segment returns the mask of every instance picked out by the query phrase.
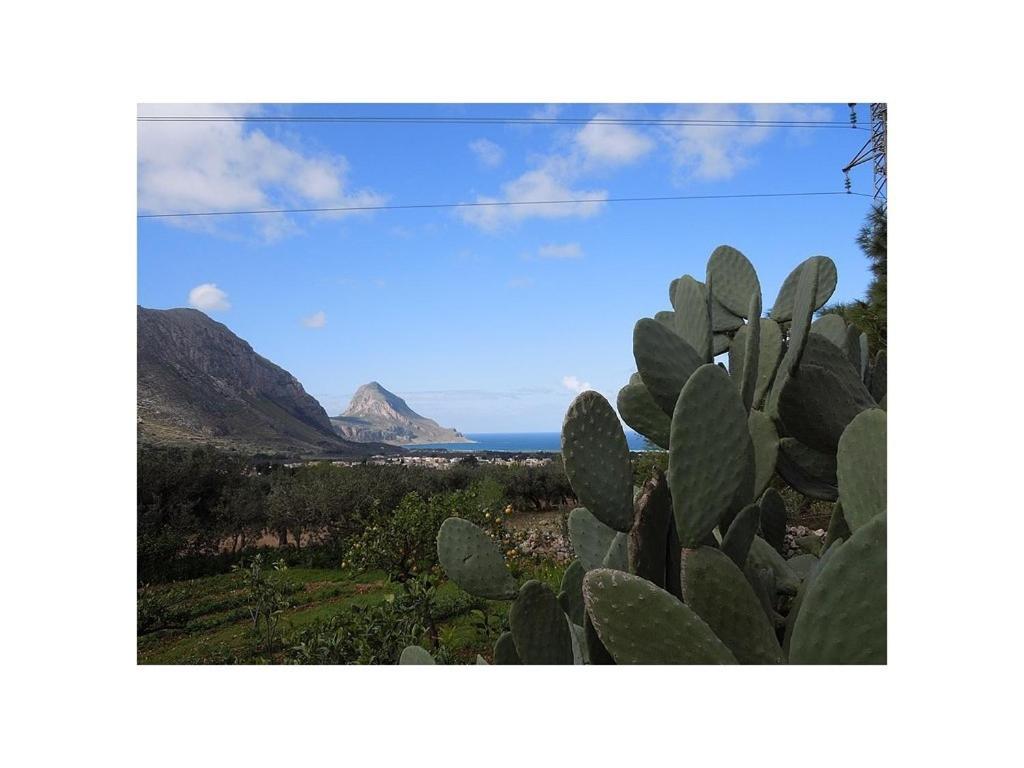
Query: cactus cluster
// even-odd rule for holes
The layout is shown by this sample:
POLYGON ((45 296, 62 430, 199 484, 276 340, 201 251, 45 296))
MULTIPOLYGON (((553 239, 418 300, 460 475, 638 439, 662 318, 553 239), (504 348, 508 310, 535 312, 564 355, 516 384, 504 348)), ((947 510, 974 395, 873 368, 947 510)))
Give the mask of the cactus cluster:
MULTIPOLYGON (((792 271, 765 317, 759 280, 751 263, 736 249, 722 245, 711 254, 704 283, 686 275, 670 283, 671 308, 635 323, 633 345, 637 371, 617 395, 618 414, 629 426, 669 452, 668 473, 655 472, 642 488, 633 488, 628 447, 617 413, 599 392, 585 391, 569 406, 562 432, 562 453, 567 475, 581 505, 569 515, 569 532, 577 558, 565 573, 559 594, 540 582, 528 581, 517 588, 494 542, 472 524, 452 517, 438 533, 438 557, 449 578, 477 597, 512 600, 509 631, 497 640, 493 656, 495 664, 616 663, 661 664, 886 663, 886 366, 884 350, 869 360, 866 338, 834 314, 812 319, 836 289, 837 271, 829 258, 815 255, 792 271), (803 495, 835 503, 829 531, 818 552, 784 560, 785 506, 769 482, 775 474, 803 495), (713 361, 728 352, 728 368, 713 361)), ((408 661, 421 661, 424 655, 410 649, 408 661)))

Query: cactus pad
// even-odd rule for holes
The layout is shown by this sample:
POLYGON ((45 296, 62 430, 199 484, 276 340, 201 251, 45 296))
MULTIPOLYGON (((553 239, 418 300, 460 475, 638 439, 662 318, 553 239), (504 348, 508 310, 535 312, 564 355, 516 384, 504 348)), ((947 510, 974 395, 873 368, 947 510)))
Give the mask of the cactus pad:
POLYGON ((714 333, 712 340, 712 353, 714 357, 716 357, 729 351, 731 347, 732 340, 729 335, 722 333, 714 333))
POLYGON ((425 664, 423 665, 435 665, 436 663, 434 659, 428 651, 419 646, 413 645, 405 648, 402 652, 399 661, 399 665, 425 664))
POLYGON ((834 501, 838 498, 838 488, 836 458, 834 454, 817 451, 808 447, 794 438, 787 437, 780 440, 776 468, 777 472, 786 482, 803 495, 819 500, 834 501))
POLYGON ((569 515, 568 520, 569 536, 576 556, 584 569, 588 571, 600 567, 616 535, 616 531, 602 523, 585 508, 580 507, 572 510, 569 515))
POLYGON ((712 331, 717 334, 732 332, 740 328, 743 324, 743 318, 731 312, 727 309, 716 299, 712 296, 711 305, 712 331))
POLYGON ((779 446, 779 438, 774 424, 770 418, 760 411, 752 410, 748 418, 748 425, 754 453, 754 482, 752 498, 758 498, 764 491, 775 472, 779 446))
POLYGON ((794 376, 802 358, 807 338, 810 333, 810 325, 814 314, 816 293, 819 277, 819 263, 811 261, 801 272, 794 303, 793 317, 791 323, 786 357, 782 364, 790 376, 794 376))
POLYGON ((510 627, 518 656, 524 664, 573 664, 572 641, 566 617, 554 593, 548 585, 531 579, 523 585, 509 612, 510 627))
POLYGON ((493 659, 495 665, 521 665, 522 662, 517 653, 512 633, 506 631, 500 635, 494 646, 493 659))
POLYGON ((585 611, 582 594, 582 583, 586 570, 579 560, 574 560, 564 572, 558 596, 559 603, 570 620, 575 624, 583 625, 585 611))
POLYGON ((782 594, 795 595, 801 581, 789 567, 786 560, 769 544, 761 537, 755 536, 751 544, 747 562, 747 566, 751 568, 767 568, 772 571, 775 577, 777 590, 782 594))
POLYGON ((673 414, 668 474, 676 524, 682 546, 693 547, 701 543, 738 499, 753 498, 753 448, 747 423, 748 417, 738 393, 728 374, 718 366, 709 364, 700 367, 684 386, 673 414))
POLYGON ((828 301, 835 289, 838 279, 837 272, 834 262, 826 256, 816 256, 806 260, 795 268, 786 278, 781 288, 770 313, 770 317, 780 323, 793 320, 794 314, 794 304, 798 287, 802 273, 807 266, 816 263, 819 271, 817 290, 813 310, 820 308, 828 301))
POLYGON ((871 394, 874 399, 879 402, 884 398, 887 392, 887 356, 885 350, 880 350, 875 357, 874 363, 871 369, 868 377, 869 381, 868 387, 871 394))
POLYGON ((783 659, 781 648, 759 600, 740 568, 722 551, 707 546, 694 549, 683 549, 682 585, 685 603, 705 621, 715 634, 732 652, 740 664, 780 664, 783 659))
POLYGON ((754 400, 759 370, 760 332, 760 319, 761 305, 760 294, 756 293, 752 298, 749 309, 749 319, 743 354, 743 371, 740 383, 741 398, 747 411, 751 410, 754 400))
POLYGON ((843 515, 853 533, 886 509, 887 477, 887 414, 879 409, 873 408, 862 412, 853 419, 840 438, 837 455, 839 492, 842 503, 843 515))
POLYGON ((760 285, 755 269, 748 259, 738 250, 723 244, 714 250, 707 263, 708 282, 712 285, 714 297, 729 311, 740 316, 750 318, 748 311, 752 297, 760 294, 760 285))
POLYGON ((844 515, 841 502, 837 501, 834 505, 825 537, 823 545, 827 551, 836 541, 842 539, 847 539, 852 535, 844 515))
POLYGON ((825 338, 841 350, 845 349, 847 337, 847 324, 839 314, 830 314, 823 315, 815 320, 811 325, 810 332, 818 334, 825 338))
POLYGON ((660 470, 655 470, 652 477, 646 481, 634 505, 634 522, 629 534, 628 551, 628 571, 644 578, 662 588, 666 586, 666 564, 671 532, 674 522, 671 500, 667 482, 660 470))
POLYGON ((779 553, 783 553, 786 528, 787 514, 784 501, 778 491, 773 488, 767 488, 760 500, 760 525, 761 535, 768 544, 779 553))
POLYGON ((639 382, 631 382, 618 391, 617 410, 624 422, 637 432, 646 437, 661 448, 668 449, 671 419, 653 398, 641 379, 639 382))
POLYGON ((801 606, 793 628, 789 661, 799 664, 885 664, 887 656, 886 514, 882 513, 856 531, 820 569, 801 606))
POLYGON ((602 561, 602 567, 621 571, 628 572, 628 534, 623 532, 618 532, 613 539, 611 544, 602 561))
POLYGON ((753 539, 757 533, 760 522, 760 509, 758 505, 752 504, 745 507, 736 515, 722 539, 721 551, 731 559, 740 569, 745 566, 753 539))
POLYGON ((455 517, 446 519, 439 529, 437 540, 438 558, 448 577, 464 590, 478 597, 493 599, 509 599, 516 595, 515 582, 504 561, 495 542, 482 530, 472 523, 455 517))
POLYGON ((638 370, 649 393, 666 414, 671 415, 680 391, 691 375, 704 361, 693 348, 678 335, 654 320, 644 318, 636 323, 633 336, 633 351, 638 370))
POLYGON ((593 391, 587 391, 578 396, 569 407, 562 428, 562 453, 566 475, 579 501, 605 524, 617 530, 628 531, 632 520, 632 473, 628 446, 618 417, 603 396, 593 391))
POLYGON ((675 316, 676 333, 695 350, 703 362, 711 361, 712 345, 712 327, 706 287, 688 275, 684 275, 676 286, 675 316))
POLYGON ((589 572, 584 580, 584 597, 588 614, 601 641, 617 664, 736 664, 735 657, 700 617, 675 597, 642 578, 618 571, 600 569, 589 572))
POLYGON ((859 379, 843 380, 829 370, 813 365, 803 365, 797 376, 791 375, 787 378, 779 397, 778 414, 788 433, 809 447, 825 453, 835 452, 844 429, 861 411, 875 407, 875 402, 859 379))

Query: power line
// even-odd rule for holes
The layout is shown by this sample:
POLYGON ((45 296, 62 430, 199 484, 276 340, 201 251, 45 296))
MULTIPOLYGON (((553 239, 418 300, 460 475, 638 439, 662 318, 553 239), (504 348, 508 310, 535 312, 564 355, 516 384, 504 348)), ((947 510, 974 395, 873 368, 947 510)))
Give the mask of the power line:
POLYGON ((227 123, 327 123, 352 124, 370 123, 385 124, 462 124, 467 125, 508 124, 575 125, 591 124, 606 125, 720 127, 783 128, 832 128, 868 130, 859 126, 853 126, 847 121, 726 119, 670 118, 583 118, 561 117, 544 118, 538 117, 483 116, 473 117, 441 116, 269 116, 244 115, 170 115, 166 116, 137 116, 137 122, 158 123, 220 122, 227 123))
POLYGON ((777 198, 852 195, 869 197, 873 195, 858 192, 826 191, 819 192, 761 193, 706 195, 651 196, 529 201, 494 201, 470 202, 348 206, 309 208, 274 209, 138 214, 137 219, 144 219, 278 214, 349 212, 388 210, 431 209, 507 206, 579 204, 591 203, 647 202, 732 199, 777 198))

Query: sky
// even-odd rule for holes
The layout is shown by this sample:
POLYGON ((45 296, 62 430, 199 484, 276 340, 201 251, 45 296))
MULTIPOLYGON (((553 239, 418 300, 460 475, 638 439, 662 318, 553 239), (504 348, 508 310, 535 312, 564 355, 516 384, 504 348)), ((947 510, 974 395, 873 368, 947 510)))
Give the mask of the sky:
MULTIPOLYGON (((194 307, 223 323, 261 354, 292 373, 332 416, 342 412, 358 386, 374 380, 406 399, 415 411, 467 433, 559 431, 566 408, 578 392, 594 388, 612 401, 635 369, 631 339, 635 320, 669 307, 668 283, 686 273, 703 281, 707 257, 721 243, 740 249, 757 268, 767 309, 789 271, 808 256, 824 254, 836 261, 840 281, 833 300, 859 298, 870 276, 854 240, 872 201, 865 196, 840 196, 666 201, 138 219, 138 303, 149 308, 194 307)), ((138 214, 503 201, 843 191, 842 170, 868 137, 865 131, 837 128, 611 124, 594 119, 669 119, 847 121, 847 104, 715 105, 338 104, 334 105, 139 105, 139 116, 301 117, 326 116, 578 118, 581 123, 479 123, 203 121, 138 123, 138 214)), ((852 172, 853 191, 871 193, 870 167, 852 172)), ((858 106, 860 126, 869 126, 867 105, 858 106)))

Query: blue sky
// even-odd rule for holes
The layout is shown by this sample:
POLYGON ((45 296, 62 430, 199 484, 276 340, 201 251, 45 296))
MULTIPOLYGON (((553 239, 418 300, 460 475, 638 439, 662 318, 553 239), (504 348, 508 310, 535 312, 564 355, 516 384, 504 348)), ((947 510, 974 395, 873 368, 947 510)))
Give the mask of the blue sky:
MULTIPOLYGON (((140 220, 138 230, 138 304, 158 308, 195 306, 229 327, 263 355, 293 373, 332 416, 342 411, 358 385, 375 380, 404 397, 418 412, 466 432, 558 431, 567 405, 581 388, 597 389, 612 400, 634 369, 630 339, 635 320, 668 307, 667 285, 685 272, 703 280, 707 255, 723 242, 741 249, 757 267, 767 308, 790 269, 809 255, 828 254, 839 266, 836 300, 861 296, 869 279, 866 262, 853 241, 871 201, 857 195, 836 197, 588 204, 140 220)), ((841 169, 864 143, 863 130, 746 127, 649 126, 591 123, 547 125, 217 122, 139 123, 139 213, 425 203, 843 190, 841 169)), ((847 105, 354 105, 140 106, 140 115, 258 115, 524 116, 794 120, 847 120, 847 105)), ((852 174, 854 191, 871 192, 870 168, 852 174)), ((868 125, 866 105, 859 108, 862 125, 868 125)))

